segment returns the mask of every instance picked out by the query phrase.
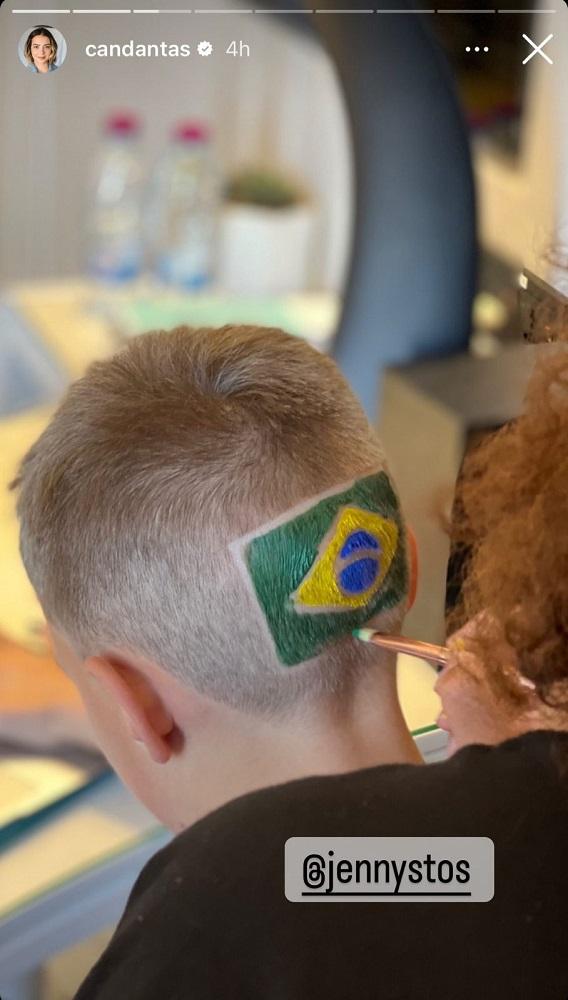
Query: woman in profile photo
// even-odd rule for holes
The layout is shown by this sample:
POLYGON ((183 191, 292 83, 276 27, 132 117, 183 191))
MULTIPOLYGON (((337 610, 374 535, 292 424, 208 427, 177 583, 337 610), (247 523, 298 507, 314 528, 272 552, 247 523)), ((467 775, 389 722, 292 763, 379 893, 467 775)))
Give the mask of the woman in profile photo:
POLYGON ((55 38, 49 29, 40 26, 33 29, 30 33, 25 44, 24 53, 29 71, 37 73, 46 73, 54 71, 58 68, 56 64, 58 46, 55 38))

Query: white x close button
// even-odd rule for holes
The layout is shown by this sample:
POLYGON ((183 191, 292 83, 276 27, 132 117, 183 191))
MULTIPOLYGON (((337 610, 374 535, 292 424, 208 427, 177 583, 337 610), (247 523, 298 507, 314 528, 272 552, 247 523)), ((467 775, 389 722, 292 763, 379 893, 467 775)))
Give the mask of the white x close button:
POLYGON ((523 39, 532 46, 533 52, 532 50, 522 62, 523 66, 528 63, 537 53, 552 66, 554 61, 543 51, 544 46, 553 39, 554 35, 551 33, 539 44, 535 43, 528 35, 523 34, 523 39))

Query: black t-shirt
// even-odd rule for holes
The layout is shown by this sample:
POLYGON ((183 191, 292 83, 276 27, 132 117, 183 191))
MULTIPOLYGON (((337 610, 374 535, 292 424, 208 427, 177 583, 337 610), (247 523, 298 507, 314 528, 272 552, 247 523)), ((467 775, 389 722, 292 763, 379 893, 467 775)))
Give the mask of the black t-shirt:
POLYGON ((372 1000, 568 1000, 568 782, 565 777, 568 735, 538 732, 493 748, 472 746, 445 762, 428 766, 391 764, 344 775, 303 779, 237 798, 182 832, 151 859, 138 878, 112 940, 78 992, 76 1000, 372 1000), (284 842, 291 836, 485 836, 495 844, 495 895, 488 903, 291 903, 283 895, 284 842))

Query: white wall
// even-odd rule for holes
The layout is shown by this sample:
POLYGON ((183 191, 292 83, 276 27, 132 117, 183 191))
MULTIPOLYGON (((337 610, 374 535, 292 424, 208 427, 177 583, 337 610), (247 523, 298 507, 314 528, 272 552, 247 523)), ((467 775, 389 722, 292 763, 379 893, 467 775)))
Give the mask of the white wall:
MULTIPOLYGON (((512 163, 481 142, 475 153, 475 161, 480 207, 480 232, 483 245, 516 267, 526 265, 539 272, 544 271, 543 256, 547 248, 557 240, 568 239, 568 10, 558 2, 556 14, 535 14, 529 35, 539 44, 551 33, 555 36, 543 50, 553 61, 552 67, 537 53, 526 66, 525 112, 519 161, 512 163)), ((551 6, 548 0, 539 0, 537 7, 547 10, 551 6)), ((532 49, 526 44, 525 55, 529 55, 532 49)))
POLYGON ((287 166, 298 173, 314 191, 322 208, 322 229, 310 283, 315 287, 341 287, 349 241, 351 212, 351 168, 345 116, 331 64, 321 49, 268 16, 49 15, 48 22, 63 32, 70 48, 65 66, 44 79, 25 71, 17 57, 18 38, 38 21, 33 16, 13 15, 3 6, 0 19, 0 283, 32 277, 78 273, 82 260, 82 223, 86 206, 86 179, 95 154, 101 117, 110 110, 128 108, 140 113, 146 122, 144 148, 148 165, 156 158, 175 120, 195 116, 213 122, 224 168, 257 159, 287 166), (83 54, 87 43, 162 41, 195 44, 206 37, 215 45, 215 55, 205 60, 194 54, 188 59, 90 59, 83 54), (232 38, 245 40, 251 47, 251 58, 238 60, 223 54, 232 38))
MULTIPOLYGON (((352 205, 350 150, 346 121, 332 67, 321 49, 268 16, 109 16, 49 15, 70 43, 66 66, 45 80, 24 71, 17 57, 17 39, 35 23, 34 17, 11 15, 5 3, 0 12, 0 284, 21 278, 78 273, 82 263, 82 225, 87 174, 95 154, 100 120, 112 108, 133 108, 146 120, 145 151, 148 165, 155 159, 173 122, 188 115, 209 118, 216 127, 220 157, 226 170, 244 161, 260 159, 289 166, 308 182, 318 197, 322 211, 322 226, 311 278, 311 286, 341 288, 349 242, 352 205), (206 36, 216 45, 216 54, 207 61, 193 54, 189 60, 87 59, 83 49, 88 42, 162 41, 195 43, 206 36), (251 59, 239 61, 223 54, 232 38, 243 39, 252 47, 251 59)), ((527 114, 520 161, 513 166, 485 148, 475 152, 480 203, 480 229, 483 245, 515 265, 528 264, 541 271, 543 249, 557 238, 568 240, 568 10, 559 2, 557 15, 535 15, 532 32, 537 41, 553 30, 555 37, 546 50, 555 59, 552 67, 536 55, 527 66, 527 114)), ((238 6, 224 0, 224 8, 238 6)), ((550 0, 538 0, 542 9, 550 0)))

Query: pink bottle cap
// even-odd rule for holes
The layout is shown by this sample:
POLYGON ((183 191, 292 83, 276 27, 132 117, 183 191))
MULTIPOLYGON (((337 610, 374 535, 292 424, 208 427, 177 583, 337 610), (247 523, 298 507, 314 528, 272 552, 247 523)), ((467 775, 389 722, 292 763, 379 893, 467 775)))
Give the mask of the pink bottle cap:
POLYGON ((208 125, 203 122, 191 121, 183 121, 177 124, 172 135, 176 141, 191 143, 207 142, 210 138, 211 133, 208 125))
POLYGON ((109 115, 104 124, 105 133, 117 136, 129 136, 137 134, 141 129, 141 124, 140 120, 134 113, 126 112, 117 112, 109 115))

